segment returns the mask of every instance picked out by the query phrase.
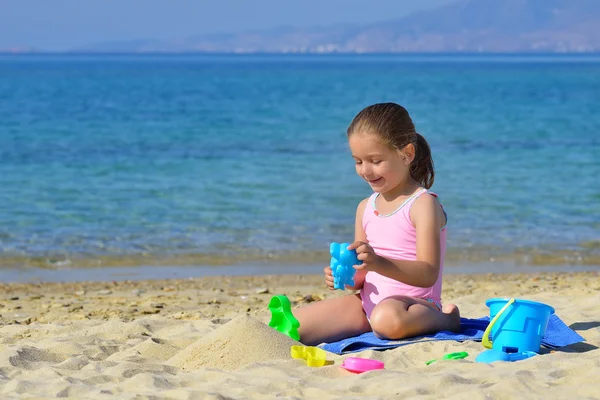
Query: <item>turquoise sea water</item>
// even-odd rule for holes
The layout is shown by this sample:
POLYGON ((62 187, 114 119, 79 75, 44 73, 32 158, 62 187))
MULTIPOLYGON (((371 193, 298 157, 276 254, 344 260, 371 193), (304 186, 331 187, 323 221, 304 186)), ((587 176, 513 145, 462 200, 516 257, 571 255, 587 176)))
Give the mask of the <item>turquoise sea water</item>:
POLYGON ((370 193, 367 185, 356 176, 344 132, 352 117, 366 104, 393 100, 405 106, 432 147, 437 173, 434 187, 449 214, 449 263, 502 261, 526 264, 563 264, 600 265, 600 57, 536 56, 228 56, 194 55, 146 56, 124 55, 60 55, 16 56, 0 55, 0 265, 6 267, 87 265, 228 264, 240 261, 327 264, 328 242, 352 239, 355 206, 370 193))

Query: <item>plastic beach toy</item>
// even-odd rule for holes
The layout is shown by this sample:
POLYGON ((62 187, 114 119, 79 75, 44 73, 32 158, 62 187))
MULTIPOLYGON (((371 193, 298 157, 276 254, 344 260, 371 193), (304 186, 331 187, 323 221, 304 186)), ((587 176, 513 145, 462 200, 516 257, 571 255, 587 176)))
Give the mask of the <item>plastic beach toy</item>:
POLYGON ((300 325, 298 320, 293 315, 291 309, 291 304, 288 298, 283 295, 278 295, 272 297, 268 305, 268 307, 271 312, 271 319, 268 325, 297 341, 299 340, 299 336, 298 329, 300 325))
POLYGON ((352 266, 362 264, 362 261, 358 260, 356 250, 348 250, 349 243, 339 243, 333 242, 330 246, 330 253, 332 257, 330 263, 334 280, 334 288, 344 290, 346 285, 350 286, 354 286, 354 275, 356 271, 352 266))
POLYGON ((342 362, 341 367, 351 372, 356 373, 361 373, 369 371, 374 370, 384 369, 384 363, 380 361, 376 360, 357 357, 348 357, 342 362))
POLYGON ((326 361, 326 352, 322 349, 315 347, 303 346, 291 346, 291 357, 295 359, 302 359, 306 360, 306 365, 313 367, 321 367, 325 365, 326 361))
POLYGON ((519 361, 536 355, 540 350, 541 343, 547 327, 550 315, 554 313, 554 308, 542 303, 519 299, 493 298, 487 300, 486 304, 490 309, 490 323, 484 333, 482 342, 484 347, 491 349, 481 353, 476 359, 477 362, 489 363, 496 361, 519 361))
MULTIPOLYGON (((443 356, 442 359, 447 360, 452 360, 463 359, 469 356, 467 352, 455 352, 453 353, 449 353, 443 356)), ((432 359, 434 360, 427 361, 425 365, 429 365, 434 362, 439 361, 436 359, 432 359)))
POLYGON ((532 351, 528 351, 519 353, 507 353, 499 350, 491 349, 485 351, 481 353, 477 356, 476 361, 482 363, 490 363, 498 361, 504 361, 511 362, 518 361, 532 357, 538 354, 532 351))

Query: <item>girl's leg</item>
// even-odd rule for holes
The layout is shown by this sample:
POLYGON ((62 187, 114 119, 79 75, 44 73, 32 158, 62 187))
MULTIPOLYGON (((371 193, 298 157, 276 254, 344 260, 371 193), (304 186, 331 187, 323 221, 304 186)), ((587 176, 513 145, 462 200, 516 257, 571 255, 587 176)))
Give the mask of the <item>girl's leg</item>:
POLYGON ((357 294, 354 294, 341 297, 332 298, 310 304, 293 310, 294 315, 300 323, 299 332, 300 340, 303 344, 311 346, 326 342, 331 342, 358 335, 370 331, 371 329, 362 307, 361 297, 357 294))
POLYGON ((423 299, 414 298, 405 296, 394 296, 383 300, 372 310, 370 321, 371 326, 375 334, 380 337, 388 339, 398 339, 436 332, 444 330, 456 332, 460 331, 460 314, 458 308, 453 304, 445 305, 441 311, 433 304, 423 299))

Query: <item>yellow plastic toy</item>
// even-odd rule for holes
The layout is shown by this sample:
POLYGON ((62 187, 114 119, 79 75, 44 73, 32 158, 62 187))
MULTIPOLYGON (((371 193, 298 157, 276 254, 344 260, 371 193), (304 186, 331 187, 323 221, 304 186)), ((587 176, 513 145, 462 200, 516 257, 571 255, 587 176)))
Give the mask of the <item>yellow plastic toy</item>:
POLYGON ((321 367, 325 365, 326 361, 326 352, 320 348, 307 346, 302 346, 296 345, 291 347, 291 354, 292 358, 297 359, 305 359, 308 366, 315 367, 321 367))

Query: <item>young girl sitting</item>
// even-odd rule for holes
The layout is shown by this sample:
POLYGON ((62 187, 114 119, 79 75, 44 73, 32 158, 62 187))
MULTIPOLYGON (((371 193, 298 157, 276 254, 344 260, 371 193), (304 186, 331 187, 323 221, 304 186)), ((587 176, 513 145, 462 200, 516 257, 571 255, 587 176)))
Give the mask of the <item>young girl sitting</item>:
MULTIPOLYGON (((381 103, 364 108, 352 121, 347 131, 349 146, 356 164, 356 173, 367 182, 375 193, 359 203, 356 213, 354 242, 347 248, 355 249, 362 264, 355 266, 354 287, 359 293, 320 301, 294 310, 294 314, 300 323, 300 341, 308 346, 359 335, 372 330, 380 338, 397 339, 445 330, 460 331, 460 316, 458 308, 454 304, 441 305, 442 276, 446 239, 446 215, 435 194, 428 191, 434 180, 434 168, 429 145, 423 136, 417 133, 408 112, 401 106, 394 103, 381 103)), ((334 288, 331 267, 325 267, 325 282, 330 289, 334 288)))

